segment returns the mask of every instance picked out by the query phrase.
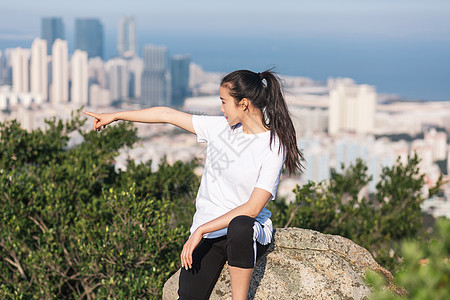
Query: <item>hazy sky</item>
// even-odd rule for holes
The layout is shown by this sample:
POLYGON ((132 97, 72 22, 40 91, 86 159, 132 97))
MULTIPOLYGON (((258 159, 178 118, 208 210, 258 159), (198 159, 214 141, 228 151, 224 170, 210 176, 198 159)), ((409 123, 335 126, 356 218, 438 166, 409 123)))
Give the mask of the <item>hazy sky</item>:
POLYGON ((101 20, 107 33, 115 32, 120 17, 126 13, 136 17, 139 32, 150 33, 154 32, 176 34, 180 33, 230 35, 276 35, 306 37, 374 37, 412 39, 427 39, 450 40, 450 0, 444 0, 318 0, 314 1, 292 0, 229 0, 225 1, 203 0, 166 0, 162 1, 148 0, 111 0, 107 1, 91 0, 78 0, 74 1, 60 0, 0 0, 0 38, 19 38, 23 36, 40 36, 40 19, 44 16, 63 16, 67 34, 72 35, 75 17, 96 17, 101 20))

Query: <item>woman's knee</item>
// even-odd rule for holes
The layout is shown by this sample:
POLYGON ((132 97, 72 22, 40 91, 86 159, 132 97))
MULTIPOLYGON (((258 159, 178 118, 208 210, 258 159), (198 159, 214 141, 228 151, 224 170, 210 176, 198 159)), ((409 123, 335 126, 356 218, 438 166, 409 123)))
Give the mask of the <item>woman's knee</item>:
POLYGON ((234 218, 229 224, 227 231, 228 240, 235 241, 248 240, 253 241, 253 228, 255 219, 245 215, 241 215, 234 218))
POLYGON ((255 243, 254 238, 254 232, 253 228, 256 221, 255 219, 247 216, 238 216, 231 221, 228 227, 227 239, 227 243, 228 265, 241 268, 254 268, 255 253, 254 248, 255 243))

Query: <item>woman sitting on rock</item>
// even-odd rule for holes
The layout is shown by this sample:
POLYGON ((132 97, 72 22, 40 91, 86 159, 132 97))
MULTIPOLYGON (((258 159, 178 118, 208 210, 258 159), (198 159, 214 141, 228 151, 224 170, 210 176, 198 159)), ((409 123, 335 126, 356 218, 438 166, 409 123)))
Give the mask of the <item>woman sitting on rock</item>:
POLYGON ((219 92, 224 116, 202 116, 192 115, 165 107, 155 107, 134 111, 128 111, 106 114, 83 112, 95 118, 94 129, 98 130, 116 120, 122 120, 149 123, 170 123, 197 135, 198 141, 207 143, 207 151, 204 171, 196 200, 196 211, 190 231, 191 235, 184 245, 181 255, 181 271, 179 281, 179 299, 208 299, 226 261, 228 261, 233 299, 246 299, 253 270, 256 260, 266 249, 272 238, 272 223, 270 219, 271 213, 265 207, 268 201, 275 197, 281 174, 284 165, 290 174, 301 168, 300 160, 302 156, 297 146, 296 135, 281 88, 279 80, 271 71, 257 73, 246 70, 237 70, 225 76, 220 85, 219 92))

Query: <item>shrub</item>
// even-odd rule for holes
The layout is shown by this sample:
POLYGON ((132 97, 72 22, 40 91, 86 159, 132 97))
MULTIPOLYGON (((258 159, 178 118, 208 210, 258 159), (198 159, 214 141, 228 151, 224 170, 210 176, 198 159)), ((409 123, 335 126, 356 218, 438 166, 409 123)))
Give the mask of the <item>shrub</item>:
POLYGON ((136 129, 129 123, 123 122, 99 132, 80 132, 83 139, 82 143, 68 149, 69 134, 79 129, 84 122, 78 115, 68 122, 49 120, 47 131, 25 132, 15 121, 0 124, 0 237, 0 298, 29 298, 48 299, 71 298, 160 298, 163 284, 179 266, 179 257, 183 243, 187 238, 195 194, 199 181, 194 172, 197 162, 168 164, 163 159, 157 172, 152 172, 150 163, 139 165, 130 160, 128 170, 115 172, 114 160, 122 146, 131 146, 137 140, 136 129))
POLYGON ((373 300, 386 300, 405 299, 428 300, 428 299, 439 300, 449 299, 450 291, 450 220, 446 219, 439 219, 437 222, 437 234, 430 242, 418 241, 403 241, 402 246, 401 253, 404 258, 403 268, 394 276, 395 284, 406 289, 406 295, 402 296, 393 293, 386 287, 386 283, 383 276, 373 272, 368 272, 367 276, 367 280, 374 288, 374 293, 370 299, 373 300))

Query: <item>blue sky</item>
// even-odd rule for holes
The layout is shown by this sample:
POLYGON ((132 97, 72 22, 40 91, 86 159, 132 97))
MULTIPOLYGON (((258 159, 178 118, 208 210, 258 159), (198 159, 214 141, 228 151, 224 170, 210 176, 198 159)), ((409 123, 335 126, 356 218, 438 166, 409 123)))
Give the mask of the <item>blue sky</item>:
POLYGON ((358 0, 319 0, 315 1, 287 0, 233 0, 223 1, 201 0, 166 0, 162 1, 148 0, 112 0, 108 1, 88 0, 69 1, 65 0, 1 0, 0 5, 0 38, 7 36, 20 38, 20 36, 29 35, 36 36, 40 34, 40 19, 44 16, 63 16, 68 35, 73 30, 74 18, 79 17, 98 17, 103 22, 107 33, 115 32, 120 15, 129 14, 137 18, 139 31, 178 34, 188 32, 202 34, 276 35, 304 37, 357 37, 405 39, 450 39, 450 0, 380 0, 376 1, 358 0))

